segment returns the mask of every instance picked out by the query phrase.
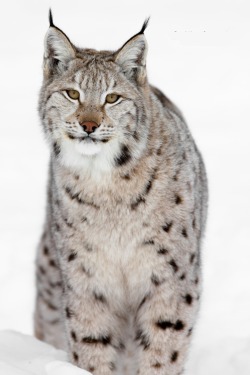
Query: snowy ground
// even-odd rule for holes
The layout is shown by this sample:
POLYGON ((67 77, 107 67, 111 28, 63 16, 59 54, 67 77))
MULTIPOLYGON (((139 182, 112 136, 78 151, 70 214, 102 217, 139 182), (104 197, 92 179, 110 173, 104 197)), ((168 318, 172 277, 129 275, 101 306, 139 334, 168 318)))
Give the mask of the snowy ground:
MULTIPOLYGON (((249 271, 250 251, 250 167, 250 127, 249 123, 250 49, 249 2, 241 0, 177 0, 127 1, 123 5, 115 0, 90 2, 79 0, 72 2, 61 0, 42 1, 22 0, 9 0, 1 6, 0 22, 1 54, 0 64, 1 86, 0 94, 1 112, 0 163, 1 171, 0 206, 0 330, 9 329, 32 335, 32 318, 34 302, 34 264, 35 250, 43 223, 48 153, 38 122, 36 109, 39 88, 41 83, 41 69, 43 49, 43 38, 48 26, 47 15, 49 5, 53 8, 55 23, 65 31, 76 44, 102 49, 118 47, 140 28, 146 16, 151 15, 150 25, 146 32, 149 45, 148 69, 151 82, 158 86, 177 103, 182 110, 206 162, 210 186, 210 203, 208 227, 203 251, 204 287, 202 306, 190 356, 188 375, 250 375, 250 275, 249 271)), ((78 373, 66 364, 53 372, 54 361, 65 361, 65 355, 39 343, 35 344, 32 338, 12 333, 1 332, 0 340, 0 374, 69 374, 78 373), (36 370, 37 358, 44 358, 41 370, 36 370), (30 370, 28 363, 34 363, 34 369, 30 370)))

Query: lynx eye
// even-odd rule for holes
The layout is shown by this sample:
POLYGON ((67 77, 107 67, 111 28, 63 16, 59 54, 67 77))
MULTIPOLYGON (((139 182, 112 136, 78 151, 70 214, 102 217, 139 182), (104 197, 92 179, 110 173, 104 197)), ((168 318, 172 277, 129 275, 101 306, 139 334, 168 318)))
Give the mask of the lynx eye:
POLYGON ((80 96, 79 92, 76 90, 70 89, 72 90, 68 90, 66 91, 68 96, 72 99, 74 100, 78 100, 80 96))
POLYGON ((119 95, 115 94, 108 94, 106 97, 106 102, 111 104, 116 102, 120 97, 119 95))

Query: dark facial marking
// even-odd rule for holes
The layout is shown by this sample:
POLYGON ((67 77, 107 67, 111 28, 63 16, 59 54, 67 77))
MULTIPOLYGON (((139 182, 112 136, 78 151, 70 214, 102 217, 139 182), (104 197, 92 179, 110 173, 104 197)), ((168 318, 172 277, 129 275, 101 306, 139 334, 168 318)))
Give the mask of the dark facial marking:
POLYGON ((168 233, 170 230, 173 224, 172 222, 166 222, 162 227, 163 230, 168 233))
POLYGON ((95 371, 95 367, 94 366, 90 366, 89 368, 88 366, 88 371, 92 373, 95 371))
POLYGON ((77 254, 74 250, 68 257, 68 262, 73 261, 75 258, 76 260, 77 254))
POLYGON ((122 145, 121 152, 119 156, 115 158, 115 162, 116 166, 121 166, 127 164, 131 159, 131 155, 129 150, 127 146, 126 145, 122 145))
POLYGON ((172 267, 175 273, 177 272, 179 268, 173 258, 169 263, 172 267))
POLYGON ((180 280, 185 280, 186 276, 186 274, 184 273, 180 276, 180 280))
POLYGON ((73 357, 76 362, 78 362, 79 357, 77 353, 75 352, 73 352, 73 357))
POLYGON ((179 353, 177 352, 179 351, 174 351, 171 356, 171 363, 176 362, 178 358, 179 353))

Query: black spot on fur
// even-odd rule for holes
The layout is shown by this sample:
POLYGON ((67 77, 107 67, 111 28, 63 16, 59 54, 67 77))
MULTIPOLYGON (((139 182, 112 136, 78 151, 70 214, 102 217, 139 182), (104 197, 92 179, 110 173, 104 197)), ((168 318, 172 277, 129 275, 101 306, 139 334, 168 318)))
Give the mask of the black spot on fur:
POLYGON ((151 282, 156 286, 158 286, 162 284, 165 280, 160 280, 160 278, 153 273, 151 276, 151 282))
POLYGON ((171 363, 176 362, 178 358, 179 353, 177 352, 179 351, 174 351, 171 356, 171 363))
POLYGON ((62 283, 60 282, 53 282, 49 281, 49 286, 52 288, 58 288, 56 287, 61 288, 62 287, 62 283))
POLYGON ((148 194, 152 187, 152 181, 154 180, 150 179, 152 180, 149 180, 145 188, 145 194, 148 194))
POLYGON ((194 281, 196 285, 199 283, 199 279, 200 278, 196 277, 195 281, 194 281))
POLYGON ((46 274, 46 271, 43 266, 39 266, 38 268, 41 274, 44 275, 46 274))
POLYGON ((107 302, 106 299, 103 294, 96 292, 93 293, 95 299, 100 302, 105 303, 107 302))
POLYGON ((137 200, 131 204, 131 209, 134 210, 142 203, 146 203, 144 202, 146 201, 144 197, 140 196, 141 197, 137 198, 137 200))
POLYGON ((176 195, 175 198, 175 203, 178 205, 182 203, 182 198, 178 195, 176 195))
POLYGON ((124 175, 120 177, 126 180, 130 180, 131 178, 131 176, 127 174, 124 175))
POLYGON ((97 209, 100 208, 100 207, 91 202, 84 201, 84 200, 80 198, 80 193, 73 193, 69 187, 66 187, 64 188, 66 193, 72 200, 76 200, 79 204, 85 204, 93 207, 97 209))
POLYGON ((50 302, 44 299, 44 301, 49 309, 55 311, 59 310, 58 309, 57 307, 50 302))
POLYGON ((66 307, 65 310, 66 316, 68 319, 72 318, 72 317, 74 314, 70 308, 66 307))
POLYGON ((70 333, 72 338, 74 342, 78 342, 77 341, 76 333, 74 331, 70 331, 72 332, 70 333))
POLYGON ((162 366, 162 364, 158 362, 155 363, 151 366, 156 369, 160 369, 162 366))
POLYGON ((196 222, 195 217, 192 222, 192 226, 194 230, 196 227, 196 222))
POLYGON ((187 231, 186 228, 182 228, 182 236, 186 238, 188 237, 187 231))
POLYGON ((123 145, 121 149, 121 152, 119 156, 115 158, 115 162, 116 166, 121 166, 127 164, 131 159, 131 155, 129 150, 127 146, 125 145, 123 145))
POLYGON ((55 142, 53 144, 53 149, 56 156, 58 156, 60 154, 61 150, 59 145, 55 142))
POLYGON ((193 301, 193 297, 189 294, 188 293, 185 297, 185 300, 188 305, 191 305, 193 301))
POLYGON ((64 221, 66 225, 70 228, 72 228, 73 224, 74 223, 69 222, 68 219, 64 218, 64 221))
POLYGON ((58 233, 60 231, 60 227, 58 223, 55 223, 55 229, 58 233))
POLYGON ((82 338, 82 343, 89 344, 101 344, 105 346, 111 343, 111 337, 109 336, 100 336, 97 338, 91 336, 87 336, 82 338))
POLYGON ((76 260, 77 254, 76 252, 72 252, 68 257, 68 260, 69 262, 74 260, 75 258, 76 260))
POLYGON ((146 241, 142 244, 147 245, 154 245, 155 244, 154 240, 151 239, 151 240, 146 241))
POLYGON ((163 248, 158 249, 157 252, 157 253, 161 255, 165 255, 169 252, 168 251, 167 249, 162 247, 163 248))
POLYGON ((138 307, 138 310, 144 305, 148 297, 148 295, 146 295, 142 300, 138 307))
POLYGON ((89 366, 88 369, 89 372, 93 373, 95 371, 95 367, 93 366, 89 366))
POLYGON ((184 324, 182 321, 178 320, 177 320, 173 328, 174 328, 174 330, 178 331, 183 330, 185 325, 184 324))
POLYGON ((143 345, 144 350, 147 350, 150 346, 150 344, 148 336, 144 333, 143 332, 142 330, 138 330, 136 334, 136 338, 135 339, 140 342, 139 343, 142 347, 143 345))
POLYGON ((169 263, 172 267, 175 273, 178 272, 179 268, 175 261, 174 260, 173 258, 169 263))
POLYGON ((49 250, 47 246, 44 246, 43 250, 43 254, 47 256, 48 254, 49 256, 49 250))
POLYGON ((168 321, 158 321, 156 324, 156 326, 164 330, 171 328, 175 327, 174 326, 174 324, 172 322, 168 321))
POLYGON ((188 330, 187 337, 188 337, 192 334, 193 328, 191 328, 188 330))
POLYGON ((109 364, 109 368, 111 371, 115 371, 116 369, 115 363, 114 362, 110 362, 109 364))
POLYGON ((193 263, 195 258, 195 254, 194 253, 190 255, 190 264, 192 264, 193 263))
POLYGON ((184 273, 180 276, 180 280, 185 280, 186 276, 186 274, 184 273))
POLYGON ((166 222, 162 227, 163 230, 168 233, 170 230, 173 224, 172 222, 166 222))
POLYGON ((49 265, 52 267, 57 268, 57 266, 56 262, 52 259, 49 261, 49 265))
POLYGON ((139 137, 137 132, 136 130, 133 134, 134 139, 137 141, 139 140, 139 137))
POLYGON ((73 357, 76 362, 78 361, 79 357, 77 353, 75 352, 73 352, 73 357))

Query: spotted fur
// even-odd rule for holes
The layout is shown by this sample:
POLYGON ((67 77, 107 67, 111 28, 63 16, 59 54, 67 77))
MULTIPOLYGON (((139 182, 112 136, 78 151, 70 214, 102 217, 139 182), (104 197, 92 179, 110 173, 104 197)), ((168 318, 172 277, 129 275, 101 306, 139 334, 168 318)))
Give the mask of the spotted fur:
POLYGON ((146 72, 147 45, 144 34, 147 22, 142 30, 115 52, 79 48, 73 45, 67 36, 55 26, 50 14, 50 27, 45 39, 44 80, 40 95, 39 110, 42 126, 51 151, 46 219, 37 257, 37 299, 35 317, 35 333, 38 338, 67 351, 73 364, 99 375, 155 375, 177 375, 183 371, 197 314, 201 289, 201 242, 205 227, 207 204, 207 187, 205 169, 199 152, 180 112, 161 91, 149 85, 146 72), (93 132, 88 135, 81 124, 94 121, 93 132), (115 104, 105 103, 105 97, 111 93, 118 95, 115 104), (70 99, 69 90, 78 90, 79 100, 70 99))

